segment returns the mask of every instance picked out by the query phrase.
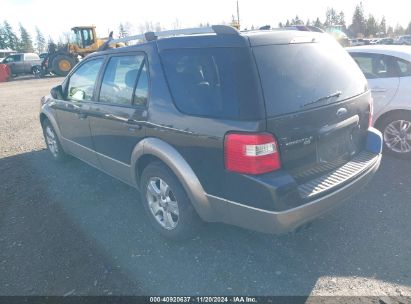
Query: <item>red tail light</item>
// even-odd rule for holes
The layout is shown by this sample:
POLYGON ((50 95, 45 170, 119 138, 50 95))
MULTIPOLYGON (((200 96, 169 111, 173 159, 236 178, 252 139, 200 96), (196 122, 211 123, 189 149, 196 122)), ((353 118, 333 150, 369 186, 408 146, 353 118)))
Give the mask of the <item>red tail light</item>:
POLYGON ((225 166, 227 170, 234 172, 246 174, 261 174, 277 170, 281 168, 281 164, 279 154, 277 142, 273 135, 265 133, 231 133, 226 135, 224 144, 225 158, 225 166))
POLYGON ((369 116, 368 127, 372 127, 373 125, 373 100, 371 97, 369 105, 369 116))

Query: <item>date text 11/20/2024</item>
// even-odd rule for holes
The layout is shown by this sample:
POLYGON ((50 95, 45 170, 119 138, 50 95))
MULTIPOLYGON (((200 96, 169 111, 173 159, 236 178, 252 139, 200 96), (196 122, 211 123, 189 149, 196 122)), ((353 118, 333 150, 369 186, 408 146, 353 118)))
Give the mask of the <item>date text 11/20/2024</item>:
POLYGON ((211 296, 184 297, 183 296, 179 297, 168 297, 150 297, 150 303, 258 303, 257 299, 253 297, 241 296, 234 296, 230 297, 220 296, 215 297, 211 296))

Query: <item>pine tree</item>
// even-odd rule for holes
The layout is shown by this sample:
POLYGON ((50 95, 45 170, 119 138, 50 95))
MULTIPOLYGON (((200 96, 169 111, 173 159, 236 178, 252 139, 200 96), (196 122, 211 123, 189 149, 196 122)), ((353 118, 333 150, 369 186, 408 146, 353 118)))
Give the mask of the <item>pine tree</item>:
POLYGON ((404 35, 405 31, 403 27, 399 24, 397 24, 394 30, 394 34, 397 36, 404 35))
POLYGON ((7 43, 5 31, 3 26, 0 23, 0 49, 6 49, 7 47, 7 43))
POLYGON ((342 28, 343 31, 346 31, 347 28, 345 19, 345 15, 343 11, 340 11, 340 12, 338 16, 338 23, 342 28))
POLYGON ((39 29, 40 28, 36 27, 36 48, 38 53, 42 53, 46 51, 46 41, 43 35, 39 29))
POLYGON ((315 22, 314 21, 314 26, 318 28, 323 28, 323 25, 318 17, 317 18, 315 22))
POLYGON ((123 38, 129 36, 129 32, 128 34, 126 27, 122 24, 124 23, 120 23, 119 28, 119 38, 123 38))
POLYGON ((394 30, 392 26, 389 26, 387 29, 387 34, 390 38, 391 37, 394 35, 394 30))
POLYGON ((405 34, 410 35, 411 35, 411 20, 408 24, 408 25, 405 31, 405 34))
POLYGON ((3 25, 3 29, 5 40, 6 48, 8 48, 12 50, 16 50, 18 49, 18 45, 19 43, 17 35, 14 32, 11 25, 6 21, 4 21, 3 25))
POLYGON ((296 16, 293 20, 292 18, 291 24, 294 25, 303 25, 304 23, 298 16, 297 14, 296 16))
POLYGON ((24 52, 33 52, 34 50, 32 40, 30 35, 20 22, 19 26, 20 36, 20 38, 18 50, 24 52))
POLYGON ((360 4, 356 6, 352 19, 352 24, 350 25, 350 29, 354 36, 357 37, 365 34, 366 26, 366 21, 364 15, 364 11, 363 7, 362 2, 360 4))
POLYGON ((327 26, 339 25, 337 24, 339 23, 338 16, 334 8, 327 8, 326 15, 326 20, 324 24, 324 26, 329 27, 327 26))
POLYGON ((381 35, 386 35, 387 33, 387 28, 385 16, 383 16, 379 26, 379 32, 383 34, 381 35))
POLYGON ((368 37, 375 37, 379 30, 379 27, 377 22, 373 15, 370 14, 366 23, 366 28, 365 35, 368 37))

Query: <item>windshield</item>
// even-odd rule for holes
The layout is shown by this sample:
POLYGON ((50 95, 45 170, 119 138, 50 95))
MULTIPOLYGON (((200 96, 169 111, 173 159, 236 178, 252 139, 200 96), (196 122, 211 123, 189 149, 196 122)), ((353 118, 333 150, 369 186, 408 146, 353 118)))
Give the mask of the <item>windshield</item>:
POLYGON ((82 40, 81 37, 81 32, 78 30, 73 30, 70 34, 70 43, 80 45, 82 40))
POLYGON ((327 41, 316 43, 256 46, 254 52, 261 78, 268 116, 275 116, 295 112, 304 109, 316 107, 346 99, 364 92, 366 87, 366 81, 361 71, 345 50, 335 42, 327 41))

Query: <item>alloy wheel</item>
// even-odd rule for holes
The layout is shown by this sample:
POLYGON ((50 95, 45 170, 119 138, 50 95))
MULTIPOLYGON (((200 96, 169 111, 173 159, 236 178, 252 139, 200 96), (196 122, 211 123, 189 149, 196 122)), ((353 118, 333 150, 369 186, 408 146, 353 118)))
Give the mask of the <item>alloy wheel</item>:
POLYGON ((57 157, 58 155, 59 150, 58 149, 58 145, 55 133, 54 132, 50 126, 47 126, 46 129, 46 140, 49 151, 51 152, 54 157, 57 157))
POLYGON ((168 230, 172 230, 176 228, 179 220, 179 210, 178 203, 170 186, 162 179, 158 177, 153 177, 149 179, 147 184, 146 195, 150 210, 152 214, 156 220, 164 229, 168 230))
POLYGON ((403 154, 404 153, 411 153, 411 122, 406 120, 396 120, 388 124, 384 130, 384 140, 387 147, 394 152, 403 154))

